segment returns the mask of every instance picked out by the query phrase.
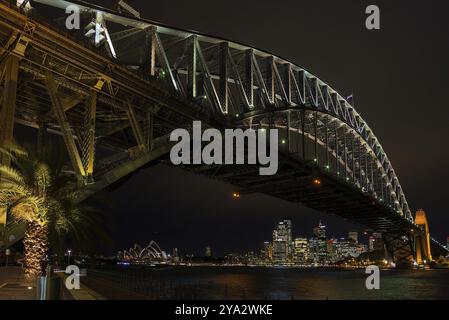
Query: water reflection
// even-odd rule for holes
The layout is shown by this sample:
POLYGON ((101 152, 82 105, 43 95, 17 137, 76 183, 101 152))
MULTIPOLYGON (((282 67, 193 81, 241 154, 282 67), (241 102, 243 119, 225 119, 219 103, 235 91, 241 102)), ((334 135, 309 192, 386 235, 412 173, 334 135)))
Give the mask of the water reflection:
POLYGON ((119 287, 137 291, 153 299, 265 299, 276 300, 305 299, 331 300, 354 299, 449 299, 449 270, 435 270, 425 271, 421 270, 409 271, 387 270, 381 271, 380 290, 366 290, 365 281, 367 276, 363 270, 299 269, 252 268, 236 267, 176 267, 159 270, 144 267, 112 268, 105 268, 90 271, 89 276, 107 281, 115 282, 119 287))

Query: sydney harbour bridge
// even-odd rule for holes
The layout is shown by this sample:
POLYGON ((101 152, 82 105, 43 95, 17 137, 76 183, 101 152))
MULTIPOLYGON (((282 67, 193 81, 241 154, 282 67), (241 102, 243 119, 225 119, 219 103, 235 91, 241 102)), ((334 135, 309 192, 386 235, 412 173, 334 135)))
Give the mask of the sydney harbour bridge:
MULTIPOLYGON (((279 170, 275 176, 259 176, 258 167, 248 165, 193 166, 186 169, 232 184, 240 194, 259 192, 306 206, 319 211, 337 215, 372 231, 382 233, 388 252, 397 263, 424 265, 436 257, 447 254, 447 249, 431 238, 425 211, 412 212, 393 167, 375 134, 347 99, 317 77, 300 66, 268 52, 242 44, 145 20, 122 0, 115 9, 104 8, 84 1, 37 0, 33 1, 0 1, 0 146, 6 147, 13 142, 17 127, 31 127, 30 141, 43 145, 48 135, 61 136, 66 147, 68 164, 84 189, 83 200, 113 185, 134 172, 166 157, 173 145, 169 140, 170 131, 179 128, 190 129, 194 120, 201 120, 207 127, 220 129, 231 128, 278 129, 280 133, 279 170), (74 5, 80 10, 80 29, 66 28, 67 8, 74 5)), ((23 237, 24 226, 3 216, 2 247, 13 245, 23 237)))

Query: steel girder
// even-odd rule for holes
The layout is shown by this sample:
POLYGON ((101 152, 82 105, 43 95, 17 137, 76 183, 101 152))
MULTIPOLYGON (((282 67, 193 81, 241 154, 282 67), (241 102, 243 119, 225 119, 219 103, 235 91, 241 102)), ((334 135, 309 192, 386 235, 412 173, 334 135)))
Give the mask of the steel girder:
MULTIPOLYGON (((200 105, 209 107, 209 112, 213 114, 219 113, 229 117, 230 121, 254 119, 253 112, 258 111, 275 112, 283 108, 289 108, 293 110, 310 109, 325 114, 350 128, 351 134, 357 139, 356 148, 361 146, 360 155, 356 156, 355 164, 360 176, 370 174, 370 168, 365 168, 372 165, 382 173, 382 182, 390 195, 383 195, 391 200, 396 210, 408 220, 413 221, 411 212, 396 174, 378 139, 365 121, 350 103, 334 89, 314 75, 296 64, 266 52, 240 44, 209 36, 156 24, 151 21, 125 16, 107 9, 75 1, 68 2, 39 0, 38 2, 61 7, 69 3, 79 4, 86 11, 95 12, 101 9, 106 20, 123 25, 122 37, 128 32, 130 37, 136 36, 136 30, 151 30, 151 47, 157 47, 150 50, 150 74, 158 74, 155 70, 162 70, 168 74, 168 83, 176 93, 185 94, 195 101, 201 100, 200 105), (365 155, 373 160, 367 162, 360 158, 365 155), (204 92, 204 99, 198 99, 199 92, 204 92)), ((369 183, 362 181, 359 185, 369 187, 369 183)), ((112 40, 118 41, 122 38, 111 36, 112 40)), ((355 154, 351 152, 347 154, 351 157, 355 154)), ((336 146, 341 146, 340 139, 336 146)))

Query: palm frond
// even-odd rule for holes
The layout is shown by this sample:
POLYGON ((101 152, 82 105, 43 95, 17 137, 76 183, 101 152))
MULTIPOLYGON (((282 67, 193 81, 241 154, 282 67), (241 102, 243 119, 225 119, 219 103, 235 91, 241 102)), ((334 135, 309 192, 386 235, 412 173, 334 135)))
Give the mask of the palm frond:
POLYGON ((39 197, 33 196, 27 196, 16 200, 15 202, 10 205, 10 211, 17 220, 22 221, 36 222, 42 225, 46 225, 46 218, 47 208, 45 203, 45 199, 39 197))
POLYGON ((39 191, 43 191, 47 190, 51 185, 51 179, 50 170, 48 166, 46 164, 42 163, 38 163, 37 162, 36 167, 34 174, 34 182, 39 191))
POLYGON ((1 174, 3 180, 11 181, 15 182, 19 184, 25 184, 25 179, 21 172, 9 166, 0 165, 0 176, 1 174))
POLYGON ((1 147, 0 148, 0 154, 8 157, 12 160, 14 161, 18 159, 19 158, 25 158, 28 156, 28 152, 23 148, 19 145, 14 142, 7 148, 1 147))
POLYGON ((4 195, 11 194, 19 194, 23 195, 32 193, 32 191, 29 187, 29 186, 13 182, 6 182, 8 181, 0 183, 0 194, 6 194, 4 195))

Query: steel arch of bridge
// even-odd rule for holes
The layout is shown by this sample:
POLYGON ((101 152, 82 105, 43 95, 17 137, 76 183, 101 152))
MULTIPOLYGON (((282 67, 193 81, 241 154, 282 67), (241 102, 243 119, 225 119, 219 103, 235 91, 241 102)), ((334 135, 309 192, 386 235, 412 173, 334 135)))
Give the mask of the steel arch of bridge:
MULTIPOLYGON (((2 122, 9 125, 13 122, 63 136, 76 174, 86 183, 86 196, 108 186, 144 165, 168 152, 167 135, 173 128, 190 126, 193 120, 202 120, 210 126, 221 128, 228 127, 281 128, 288 146, 286 151, 356 187, 360 193, 372 198, 383 209, 414 226, 412 215, 397 177, 391 163, 373 132, 349 102, 336 91, 302 67, 267 52, 229 41, 189 31, 172 28, 146 20, 133 18, 80 1, 36 1, 59 6, 75 3, 81 6, 85 23, 99 11, 109 26, 120 27, 110 34, 117 56, 116 60, 106 46, 97 48, 81 42, 84 32, 68 34, 47 26, 32 15, 27 17, 1 4, 0 34, 4 45, 1 49, 1 79, 6 85, 13 85, 11 74, 16 73, 20 76, 17 85, 17 111, 14 117, 14 97, 3 96, 2 122)), ((3 144, 12 138, 12 129, 1 137, 3 144)), ((395 241, 403 242, 401 234, 395 241)))
MULTIPOLYGON (((83 12, 101 12, 107 22, 127 27, 111 35, 112 42, 116 48, 119 61, 130 59, 127 50, 121 54, 119 48, 128 46, 138 39, 144 39, 144 52, 138 64, 146 76, 164 76, 173 92, 185 98, 196 100, 207 100, 200 103, 209 106, 209 112, 226 116, 236 122, 241 117, 248 120, 251 126, 259 113, 281 112, 288 109, 288 114, 296 110, 314 110, 318 113, 327 115, 339 126, 345 123, 345 133, 338 138, 338 129, 328 137, 317 142, 325 143, 327 150, 339 158, 349 157, 353 163, 350 169, 353 181, 359 185, 365 192, 372 191, 375 197, 385 202, 402 216, 413 222, 413 217, 398 178, 389 159, 373 131, 349 102, 333 88, 300 66, 270 53, 238 43, 198 33, 157 24, 151 21, 130 17, 80 1, 59 1, 37 0, 39 2, 65 9, 71 3, 78 4, 83 12), (358 152, 344 143, 347 138, 352 146, 359 148, 358 152), (328 139, 334 137, 334 145, 328 144, 328 139), (359 171, 358 179, 355 170, 359 171)), ((330 121, 319 119, 315 126, 327 126, 330 121)), ((319 127, 317 132, 323 131, 319 127)))
MULTIPOLYGON (((289 129, 296 128, 298 132, 306 132, 307 137, 322 145, 336 158, 337 164, 343 162, 345 177, 349 174, 352 181, 361 188, 363 192, 368 192, 412 223, 413 217, 398 178, 388 157, 371 128, 350 103, 340 94, 330 86, 308 71, 296 64, 267 52, 238 43, 190 31, 173 28, 142 19, 128 17, 106 9, 97 7, 81 1, 58 1, 38 0, 37 2, 45 3, 64 8, 70 3, 79 4, 84 12, 102 11, 105 19, 112 24, 126 25, 126 28, 111 35, 112 42, 117 47, 126 47, 138 39, 145 39, 143 57, 137 63, 146 76, 155 76, 166 78, 166 83, 175 94, 209 107, 208 111, 215 116, 225 116, 234 125, 262 125, 266 116, 275 113, 287 113, 285 124, 289 129), (291 125, 290 119, 303 109, 303 119, 291 125), (316 118, 313 124, 307 123, 312 118, 316 118), (316 132, 318 137, 312 137, 316 132)), ((122 54, 117 49, 118 61, 130 59, 126 48, 122 54)), ((325 166, 330 166, 327 159, 325 166)))

